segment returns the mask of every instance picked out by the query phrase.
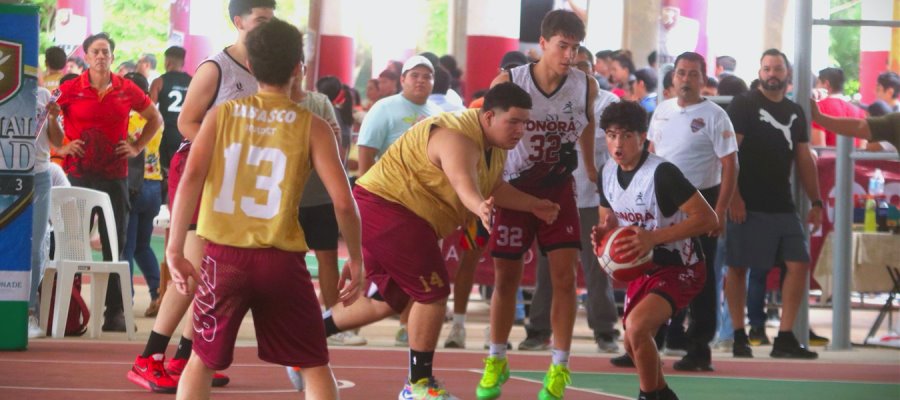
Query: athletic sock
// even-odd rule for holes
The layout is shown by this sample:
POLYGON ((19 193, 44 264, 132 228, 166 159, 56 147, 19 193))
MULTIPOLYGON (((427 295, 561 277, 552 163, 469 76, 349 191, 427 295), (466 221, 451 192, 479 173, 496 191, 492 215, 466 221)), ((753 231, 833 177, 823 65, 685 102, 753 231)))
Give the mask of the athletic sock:
POLYGON ((414 383, 424 378, 429 378, 433 375, 432 367, 434 355, 434 351, 426 352, 421 352, 410 349, 410 383, 414 383))
POLYGON ((499 344, 491 343, 489 347, 490 347, 489 352, 489 356, 501 359, 505 359, 507 355, 507 344, 505 343, 499 344))
POLYGON ((141 357, 146 358, 154 354, 160 353, 164 354, 171 337, 162 335, 152 330, 151 333, 141 357))
POLYGON ((323 312, 323 320, 325 327, 325 331, 326 337, 330 336, 337 333, 342 331, 337 327, 335 323, 332 315, 332 311, 330 309, 323 312))
POLYGON ((463 326, 465 322, 466 318, 466 314, 458 314, 454 313, 453 316, 453 324, 456 325, 463 326))
POLYGON ((559 350, 555 348, 551 349, 552 361, 553 365, 561 365, 568 368, 569 356, 570 352, 568 351, 559 350))
POLYGON ((187 359, 190 357, 192 350, 192 340, 186 338, 182 336, 173 359, 187 359))

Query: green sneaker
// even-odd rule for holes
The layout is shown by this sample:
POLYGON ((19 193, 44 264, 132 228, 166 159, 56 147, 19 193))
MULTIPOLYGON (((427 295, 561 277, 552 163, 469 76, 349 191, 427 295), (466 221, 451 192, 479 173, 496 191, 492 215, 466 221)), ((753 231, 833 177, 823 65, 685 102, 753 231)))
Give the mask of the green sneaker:
POLYGON ((414 383, 407 383, 404 388, 400 393, 398 399, 426 400, 460 400, 452 395, 436 380, 433 378, 423 378, 414 383))
POLYGON ((544 378, 542 388, 538 395, 538 400, 562 400, 567 385, 571 384, 570 371, 566 366, 560 365, 551 365, 550 368, 544 378))
POLYGON ((507 358, 498 358, 492 356, 484 359, 485 367, 483 375, 476 390, 476 395, 478 400, 490 400, 498 398, 501 393, 501 386, 508 380, 510 375, 507 358))

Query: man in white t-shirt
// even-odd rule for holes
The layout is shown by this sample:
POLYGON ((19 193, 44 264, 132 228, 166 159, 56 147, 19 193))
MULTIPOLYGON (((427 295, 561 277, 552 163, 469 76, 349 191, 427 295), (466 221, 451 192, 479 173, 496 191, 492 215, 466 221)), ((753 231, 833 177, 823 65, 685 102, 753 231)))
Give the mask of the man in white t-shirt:
MULTIPOLYGON (((717 236, 724 231, 726 214, 737 183, 737 144, 732 124, 726 112, 713 102, 701 97, 700 93, 706 82, 706 65, 704 57, 694 52, 686 52, 676 57, 673 81, 676 97, 660 103, 651 120, 648 137, 652 142, 650 149, 679 168, 685 176, 700 192, 710 205, 714 205, 718 220, 717 229, 699 238, 706 262, 707 276, 713 278, 717 236)), ((686 356, 672 366, 677 370, 688 371, 712 371, 709 342, 714 338, 716 323, 716 296, 714 279, 707 279, 702 290, 690 303, 690 324, 687 334, 689 343, 686 356)))

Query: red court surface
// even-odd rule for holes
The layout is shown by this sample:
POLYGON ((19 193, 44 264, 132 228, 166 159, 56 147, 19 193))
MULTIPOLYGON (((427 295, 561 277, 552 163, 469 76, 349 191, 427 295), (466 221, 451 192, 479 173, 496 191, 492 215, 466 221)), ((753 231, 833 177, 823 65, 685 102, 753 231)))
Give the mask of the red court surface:
MULTIPOLYGON (((134 358, 143 349, 140 343, 41 340, 32 342, 28 351, 0 353, 0 399, 153 399, 174 398, 172 395, 152 394, 128 381, 125 376, 134 358)), ((403 384, 408 360, 406 349, 331 348, 332 364, 336 376, 341 383, 341 398, 364 400, 395 399, 403 384)), ((900 372, 898 365, 850 363, 827 361, 806 362, 798 361, 774 361, 762 358, 746 361, 720 360, 715 361, 716 372, 709 377, 766 378, 780 380, 800 380, 897 383, 900 372)), ((303 398, 289 386, 283 367, 264 363, 257 358, 255 347, 239 347, 235 354, 235 363, 227 371, 232 380, 228 387, 213 390, 213 398, 252 399, 262 398, 273 399, 303 398)), ((439 351, 436 357, 436 375, 453 394, 463 399, 473 398, 482 365, 483 352, 439 351)), ((634 370, 613 368, 608 361, 609 355, 573 356, 571 366, 573 371, 599 373, 633 373, 634 370)), ((541 383, 514 377, 504 387, 503 399, 535 398, 541 383)), ((547 366, 547 354, 524 354, 513 352, 510 356, 512 369, 520 371, 544 371, 547 366)), ((565 399, 624 399, 622 395, 606 395, 586 389, 569 388, 565 399)), ((671 370, 672 359, 666 359, 666 375, 686 375, 671 370)))

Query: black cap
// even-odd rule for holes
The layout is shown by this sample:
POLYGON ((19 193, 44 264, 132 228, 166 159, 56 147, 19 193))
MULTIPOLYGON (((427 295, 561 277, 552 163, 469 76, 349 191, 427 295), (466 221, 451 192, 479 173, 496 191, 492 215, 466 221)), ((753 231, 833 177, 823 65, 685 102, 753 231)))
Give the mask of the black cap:
POLYGON ((508 51, 502 58, 500 64, 500 68, 506 70, 519 66, 524 65, 529 63, 528 57, 523 53, 519 51, 508 51))

